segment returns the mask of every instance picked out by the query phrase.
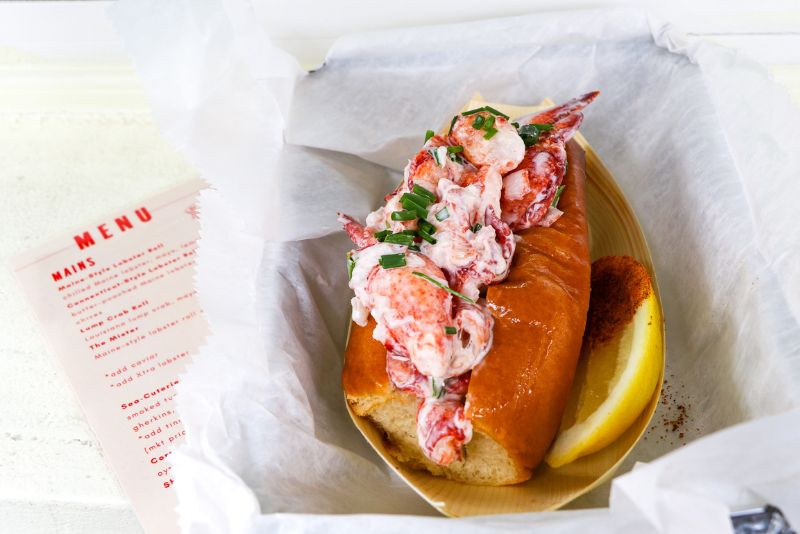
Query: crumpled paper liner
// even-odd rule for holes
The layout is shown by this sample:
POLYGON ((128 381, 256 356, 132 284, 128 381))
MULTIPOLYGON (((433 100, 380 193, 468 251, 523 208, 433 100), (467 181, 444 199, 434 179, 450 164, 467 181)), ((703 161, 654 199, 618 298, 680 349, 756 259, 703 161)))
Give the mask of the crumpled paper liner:
MULTIPOLYGON (((729 509, 768 501, 784 509, 792 523, 799 524, 800 496, 791 482, 800 476, 800 458, 791 453, 800 417, 796 390, 800 380, 800 236, 794 204, 800 193, 800 139, 794 129, 800 114, 760 67, 733 51, 684 37, 679 31, 628 10, 552 13, 447 26, 378 32, 341 39, 318 71, 304 75, 290 56, 273 47, 257 20, 268 11, 266 2, 125 1, 111 8, 166 134, 215 187, 201 196, 203 228, 196 285, 213 333, 183 379, 177 404, 189 439, 173 456, 182 526, 185 532, 408 530, 420 526, 442 531, 486 530, 565 532, 588 526, 599 532, 729 532, 729 509), (653 254, 667 323, 667 377, 671 393, 621 473, 638 461, 651 463, 615 479, 609 509, 453 520, 393 515, 319 515, 315 514, 432 514, 432 510, 392 475, 348 422, 340 386, 341 359, 349 316, 344 253, 350 246, 334 219, 337 209, 362 218, 397 181, 407 158, 417 150, 425 130, 442 125, 476 90, 491 100, 530 105, 548 95, 557 102, 598 87, 603 93, 587 111, 583 131, 616 178, 639 216, 653 254), (701 436, 750 419, 750 423, 698 440, 701 436), (687 413, 674 430, 678 405, 687 413)), ((582 499, 578 505, 605 505, 607 486, 582 499)))

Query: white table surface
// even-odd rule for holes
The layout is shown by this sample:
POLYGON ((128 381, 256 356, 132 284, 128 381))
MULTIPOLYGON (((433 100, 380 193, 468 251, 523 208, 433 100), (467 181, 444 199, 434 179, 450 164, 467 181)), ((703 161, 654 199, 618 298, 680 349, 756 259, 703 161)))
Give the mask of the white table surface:
MULTIPOLYGON (((7 266, 9 258, 54 235, 191 177, 193 170, 162 138, 154 124, 144 94, 105 15, 106 2, 0 2, 0 262, 7 266)), ((142 532, 135 517, 78 406, 66 378, 47 349, 41 333, 8 268, 0 271, 0 532, 49 533, 142 532)), ((278 42, 310 67, 319 63, 336 35, 359 30, 517 14, 558 7, 620 4, 600 1, 562 3, 503 0, 492 3, 462 0, 457 13, 445 2, 430 4, 421 0, 390 4, 359 0, 321 3, 310 0, 273 0, 275 17, 266 22, 278 42), (312 10, 316 13, 312 20, 299 14, 312 10)), ((690 2, 650 3, 649 7, 687 31, 739 49, 762 62, 800 105, 800 2, 767 0, 733 4, 727 9, 690 2)))

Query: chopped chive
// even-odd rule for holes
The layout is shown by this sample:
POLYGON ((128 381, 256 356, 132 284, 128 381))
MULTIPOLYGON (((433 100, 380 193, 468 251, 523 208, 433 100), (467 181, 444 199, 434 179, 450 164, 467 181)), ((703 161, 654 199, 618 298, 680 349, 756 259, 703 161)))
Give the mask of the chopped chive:
POLYGON ((495 115, 502 117, 509 120, 509 116, 492 107, 487 105, 482 107, 466 111, 461 113, 461 115, 466 116, 475 114, 481 112, 488 112, 495 115))
POLYGON ((356 263, 356 261, 353 257, 353 253, 352 251, 347 254, 348 279, 352 279, 353 270, 354 270, 356 263))
POLYGON ((408 210, 415 211, 418 218, 424 218, 428 216, 428 210, 425 208, 409 200, 407 200, 402 203, 404 208, 408 210))
MULTIPOLYGON (((412 220, 417 218, 417 212, 413 210, 404 210, 402 211, 398 211, 392 212, 391 216, 391 220, 396 221, 407 221, 412 220)), ((387 232, 384 236, 391 232, 387 230, 383 232, 387 232)), ((382 231, 378 233, 383 233, 382 231)))
POLYGON ((483 226, 479 223, 477 223, 470 228, 473 233, 477 233, 482 227, 483 226))
POLYGON ((483 126, 483 130, 488 131, 492 129, 494 125, 495 121, 495 117, 490 115, 486 119, 483 126))
POLYGON ((520 127, 520 126, 518 122, 512 122, 511 124, 517 129, 521 128, 520 127))
POLYGON ((435 214, 435 218, 440 222, 445 220, 450 217, 449 211, 447 207, 444 207, 439 211, 435 214))
POLYGON ((551 207, 556 208, 560 199, 560 197, 565 187, 563 184, 558 187, 551 204, 551 207))
POLYGON ((427 130, 425 136, 425 143, 432 138, 435 134, 436 133, 432 130, 427 130))
POLYGON ((537 127, 535 128, 540 131, 539 132, 552 130, 554 128, 553 124, 541 123, 535 123, 530 125, 537 127))
POLYGON ((417 234, 415 230, 403 230, 399 233, 416 237, 417 234))
POLYGON ((406 265, 405 255, 401 253, 393 254, 382 255, 379 259, 379 263, 382 268, 387 269, 393 268, 402 267, 406 265))
POLYGON ((438 149, 436 148, 432 148, 434 149, 429 149, 428 151, 432 156, 434 159, 437 166, 442 166, 443 163, 441 161, 438 154, 438 149))
POLYGON ((451 154, 455 154, 463 152, 464 148, 460 145, 456 145, 454 146, 448 146, 447 148, 447 152, 451 154))
POLYGON ((420 252, 420 247, 415 244, 413 244, 408 246, 408 250, 416 252, 420 252))
POLYGON ((395 233, 390 235, 385 238, 384 242, 388 243, 397 244, 408 246, 414 243, 414 237, 406 234, 400 233, 395 233))
POLYGON ((426 208, 432 203, 429 199, 421 195, 414 193, 404 193, 401 197, 401 202, 404 200, 409 200, 422 207, 426 208))
POLYGON ((502 117, 509 120, 509 116, 487 105, 488 106, 484 106, 484 110, 494 114, 495 115, 502 117))
POLYGON ((462 157, 458 154, 454 153, 448 153, 448 158, 452 161, 459 164, 463 165, 464 161, 462 157))
POLYGON ((432 395, 433 397, 438 399, 443 397, 445 392, 445 384, 444 380, 440 381, 435 378, 431 377, 431 381, 432 395))
POLYGON ((436 201, 436 196, 434 193, 423 187, 415 184, 413 187, 413 193, 429 200, 431 203, 436 201))
POLYGON ((458 115, 455 115, 452 120, 448 131, 448 135, 451 133, 454 126, 458 117, 458 115))
POLYGON ((454 335, 458 333, 458 329, 456 327, 452 326, 446 326, 444 327, 446 335, 454 335))
POLYGON ((413 271, 412 274, 420 277, 437 286, 458 297, 474 305, 475 301, 456 291, 450 288, 446 285, 431 277, 423 273, 417 271, 413 271))
POLYGON ((414 193, 404 193, 401 197, 401 204, 405 201, 409 201, 414 203, 421 207, 425 208, 431 203, 427 199, 421 196, 414 193))
POLYGON ((420 237, 424 240, 431 244, 436 244, 437 241, 431 234, 421 229, 418 232, 420 237))
POLYGON ((480 112, 485 111, 485 107, 481 107, 479 108, 475 108, 461 113, 462 116, 467 116, 475 114, 480 112))
POLYGON ((485 119, 482 115, 478 115, 474 120, 472 123, 472 127, 475 129, 481 129, 484 123, 485 119))
POLYGON ((432 235, 435 231, 435 226, 429 222, 423 219, 419 221, 418 225, 418 229, 432 235))
MULTIPOLYGON (((386 230, 373 233, 375 237, 379 242, 383 242, 386 237, 387 236, 391 234, 391 230, 386 230)), ((392 218, 393 220, 397 220, 393 217, 392 218)))
POLYGON ((531 124, 525 124, 518 128, 518 132, 524 143, 526 147, 532 146, 538 142, 540 131, 537 125, 531 124))
POLYGON ((487 130, 485 136, 484 134, 484 139, 489 140, 498 132, 498 130, 492 127, 487 130))
POLYGON ((428 213, 426 208, 420 205, 410 198, 405 196, 409 194, 404 194, 401 198, 401 204, 406 210, 415 212, 418 218, 423 218, 427 217, 428 213))

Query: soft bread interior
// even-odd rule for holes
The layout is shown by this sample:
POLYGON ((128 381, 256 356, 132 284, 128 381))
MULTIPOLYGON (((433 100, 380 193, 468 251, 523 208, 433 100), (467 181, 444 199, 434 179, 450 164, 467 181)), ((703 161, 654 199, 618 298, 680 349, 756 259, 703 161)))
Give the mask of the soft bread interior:
POLYGON ((442 476, 455 481, 479 485, 501 485, 514 484, 527 480, 530 476, 529 472, 518 467, 503 447, 486 435, 476 431, 471 441, 465 446, 466 452, 464 460, 454 462, 446 467, 435 464, 424 456, 417 442, 416 431, 416 415, 418 400, 411 395, 394 390, 386 394, 360 397, 348 396, 347 399, 356 414, 370 419, 384 434, 387 448, 396 459, 414 469, 424 469, 437 476, 442 476))

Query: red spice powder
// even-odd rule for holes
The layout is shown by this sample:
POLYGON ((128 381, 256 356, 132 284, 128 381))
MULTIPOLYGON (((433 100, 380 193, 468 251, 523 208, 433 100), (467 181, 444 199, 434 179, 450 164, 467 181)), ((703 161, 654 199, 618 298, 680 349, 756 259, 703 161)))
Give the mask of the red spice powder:
POLYGON ((609 341, 631 321, 639 306, 652 293, 652 285, 647 270, 634 259, 628 256, 607 256, 594 261, 591 268, 591 295, 585 336, 591 347, 609 341))

